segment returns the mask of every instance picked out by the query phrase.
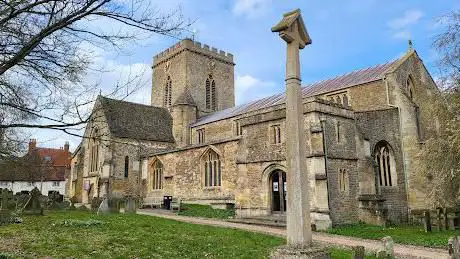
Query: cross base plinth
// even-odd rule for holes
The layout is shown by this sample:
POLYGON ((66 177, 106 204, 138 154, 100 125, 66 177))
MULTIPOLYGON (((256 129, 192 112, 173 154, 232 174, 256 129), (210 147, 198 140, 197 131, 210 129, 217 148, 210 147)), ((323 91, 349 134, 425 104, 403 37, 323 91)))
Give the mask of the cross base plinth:
POLYGON ((269 258, 272 259, 331 259, 330 254, 328 248, 321 246, 317 245, 313 245, 308 247, 301 247, 289 246, 285 246, 279 247, 272 251, 269 258))

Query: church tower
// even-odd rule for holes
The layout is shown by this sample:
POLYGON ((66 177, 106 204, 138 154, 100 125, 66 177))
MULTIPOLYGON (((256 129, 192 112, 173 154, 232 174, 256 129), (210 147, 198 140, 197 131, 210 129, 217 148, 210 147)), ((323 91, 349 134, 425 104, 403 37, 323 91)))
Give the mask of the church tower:
MULTIPOLYGON (((196 108, 197 118, 224 109, 234 107, 235 103, 234 82, 234 70, 233 55, 216 49, 188 39, 184 39, 178 43, 159 54, 154 56, 151 104, 154 106, 165 107, 171 109, 177 101, 181 102, 184 96, 191 100, 196 108)), ((180 122, 181 125, 189 124, 193 122, 180 122)))

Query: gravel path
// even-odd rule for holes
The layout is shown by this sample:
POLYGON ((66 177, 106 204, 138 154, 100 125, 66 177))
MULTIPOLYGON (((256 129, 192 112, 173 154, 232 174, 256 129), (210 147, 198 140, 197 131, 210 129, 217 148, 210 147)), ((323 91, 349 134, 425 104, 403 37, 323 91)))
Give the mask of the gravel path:
MULTIPOLYGON (((255 232, 263 233, 276 236, 285 237, 286 233, 285 229, 262 226, 244 224, 240 223, 227 222, 222 220, 180 216, 163 211, 142 209, 144 210, 138 210, 138 214, 154 216, 185 222, 196 224, 207 225, 230 228, 240 229, 255 232)), ((381 248, 381 244, 379 241, 342 236, 317 232, 313 232, 313 241, 331 244, 337 246, 349 247, 358 246, 364 246, 366 251, 376 251, 381 248)), ((395 244, 394 249, 395 255, 399 258, 434 258, 438 259, 449 258, 447 250, 421 247, 415 246, 395 244)))

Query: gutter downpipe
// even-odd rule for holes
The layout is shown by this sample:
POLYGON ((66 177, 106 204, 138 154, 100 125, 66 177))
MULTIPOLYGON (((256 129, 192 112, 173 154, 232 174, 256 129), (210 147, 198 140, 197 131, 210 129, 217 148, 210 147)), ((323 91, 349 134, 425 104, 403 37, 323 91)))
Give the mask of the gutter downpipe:
POLYGON ((406 192, 407 209, 408 215, 410 211, 409 204, 409 200, 408 179, 408 175, 406 163, 406 156, 404 150, 404 143, 402 133, 402 123, 401 110, 399 106, 390 103, 389 90, 388 82, 386 74, 383 78, 383 80, 385 84, 387 98, 387 102, 388 106, 397 108, 398 109, 399 123, 399 129, 401 137, 401 147, 403 163, 404 183, 405 190, 406 192))

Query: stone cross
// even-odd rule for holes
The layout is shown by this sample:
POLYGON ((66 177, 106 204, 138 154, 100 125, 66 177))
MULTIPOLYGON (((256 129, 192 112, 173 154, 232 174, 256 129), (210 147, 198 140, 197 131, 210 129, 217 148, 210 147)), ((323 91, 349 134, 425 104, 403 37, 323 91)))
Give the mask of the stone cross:
POLYGON ((287 166, 287 208, 287 242, 289 246, 304 247, 308 247, 312 245, 312 239, 310 213, 309 188, 309 177, 306 168, 305 157, 306 151, 302 96, 301 89, 300 66, 299 51, 307 45, 311 44, 311 40, 307 32, 299 9, 285 14, 283 19, 276 25, 272 28, 272 32, 278 32, 280 37, 287 43, 286 82, 286 142, 287 154, 286 158, 287 166))

